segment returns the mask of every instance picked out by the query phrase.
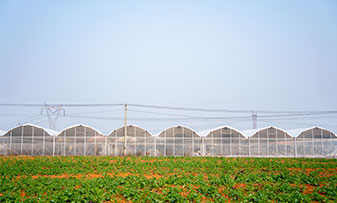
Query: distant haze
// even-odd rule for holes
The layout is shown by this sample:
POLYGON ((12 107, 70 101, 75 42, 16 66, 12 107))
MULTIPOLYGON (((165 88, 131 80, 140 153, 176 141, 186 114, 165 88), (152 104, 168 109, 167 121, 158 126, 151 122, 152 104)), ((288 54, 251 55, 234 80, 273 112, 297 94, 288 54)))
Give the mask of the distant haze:
MULTIPOLYGON (((1 0, 0 5, 0 103, 130 103, 205 108, 289 111, 337 110, 337 0, 264 1, 87 1, 1 0)), ((154 121, 139 120, 130 122, 146 128, 153 132, 175 125, 185 125, 197 130, 229 125, 242 130, 252 128, 250 119, 225 120, 176 121, 172 120, 154 121)), ((48 127, 48 121, 46 115, 33 121, 34 115, 40 114, 41 108, 9 107, 2 107, 0 109, 0 130, 6 130, 22 122, 29 122, 48 127)), ((273 125, 287 129, 308 127, 314 125, 320 125, 337 132, 337 115, 324 117, 316 117, 288 120, 258 120, 258 127, 273 125)), ((76 123, 84 123, 93 126, 106 133, 124 124, 124 120, 79 118, 66 116, 58 119, 57 130, 76 123)), ((123 107, 110 108, 66 108, 66 114, 106 117, 124 117, 123 107)), ((170 114, 187 114, 191 116, 241 116, 241 114, 209 113, 133 108, 133 110, 158 112, 170 114)), ((130 111, 128 117, 158 117, 158 115, 142 112, 130 111)), ((160 117, 176 117, 169 115, 160 117)))

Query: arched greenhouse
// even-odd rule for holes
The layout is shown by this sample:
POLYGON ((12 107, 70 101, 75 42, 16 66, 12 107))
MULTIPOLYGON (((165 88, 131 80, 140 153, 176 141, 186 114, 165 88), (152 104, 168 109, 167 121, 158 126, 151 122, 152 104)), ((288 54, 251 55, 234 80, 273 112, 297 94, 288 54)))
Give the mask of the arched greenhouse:
POLYGON ((289 131, 295 136, 296 144, 296 157, 318 157, 337 156, 337 136, 332 132, 326 129, 317 126, 312 128, 295 130, 289 131))
POLYGON ((55 138, 58 132, 35 125, 31 124, 24 124, 18 126, 11 129, 6 132, 3 132, 3 134, 0 138, 0 153, 3 155, 30 155, 34 156, 39 155, 53 155, 53 146, 55 138))
POLYGON ((217 128, 200 132, 201 137, 202 136, 204 149, 202 154, 205 156, 224 156, 237 157, 244 156, 248 155, 248 139, 243 133, 236 129, 228 126, 223 126, 217 128))
MULTIPOLYGON (((147 156, 145 155, 152 156, 156 156, 155 145, 155 139, 150 132, 140 127, 133 125, 128 125, 127 128, 127 135, 126 139, 127 149, 126 154, 128 155, 147 156)), ((117 156, 124 155, 125 127, 121 127, 115 130, 114 130, 108 134, 107 139, 107 155, 113 155, 117 156)))
POLYGON ((227 126, 222 126, 214 129, 197 132, 187 127, 181 126, 175 126, 164 130, 155 135, 151 134, 149 131, 141 127, 133 125, 128 125, 126 129, 127 135, 125 137, 125 127, 121 127, 112 131, 106 135, 94 128, 83 124, 74 125, 66 128, 59 132, 31 124, 23 124, 10 129, 7 131, 0 131, 0 155, 19 155, 42 156, 46 155, 61 156, 95 156, 99 155, 112 156, 122 156, 126 155, 139 156, 211 156, 234 157, 337 157, 337 136, 332 131, 319 127, 313 127, 305 129, 285 130, 273 126, 257 129, 243 131, 227 126), (124 153, 124 147, 126 144, 126 153, 124 153))
POLYGON ((251 130, 243 132, 249 137, 249 156, 256 157, 294 157, 295 153, 295 142, 294 138, 289 133, 282 129, 275 127, 266 127, 264 128, 251 130))
POLYGON ((105 155, 104 147, 105 143, 105 138, 101 132, 92 127, 81 124, 77 124, 79 125, 74 125, 66 128, 61 131, 57 136, 55 143, 55 155, 61 155, 65 156, 70 155, 74 156, 99 155, 105 155))
POLYGON ((189 128, 181 126, 175 126, 169 128, 162 131, 156 135, 156 147, 159 152, 159 156, 201 156, 202 147, 201 138, 196 132, 189 128))

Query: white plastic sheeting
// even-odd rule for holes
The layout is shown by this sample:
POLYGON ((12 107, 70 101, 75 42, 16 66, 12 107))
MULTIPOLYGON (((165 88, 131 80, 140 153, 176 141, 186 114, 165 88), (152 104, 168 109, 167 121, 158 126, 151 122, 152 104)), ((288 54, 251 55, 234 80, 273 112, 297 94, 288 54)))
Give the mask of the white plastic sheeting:
POLYGON ((299 130, 295 130, 289 131, 294 134, 295 143, 296 147, 295 148, 296 157, 330 157, 337 156, 337 138, 335 134, 326 129, 317 126, 311 128, 299 130))
POLYGON ((158 151, 160 156, 200 156, 202 152, 201 153, 202 147, 201 138, 196 132, 191 129, 187 127, 179 126, 175 126, 170 128, 169 128, 162 131, 155 136, 156 140, 156 148, 158 151))
POLYGON ((119 156, 123 155, 144 156, 213 156, 236 157, 337 157, 337 135, 328 130, 317 126, 305 129, 285 130, 273 126, 258 129, 243 131, 227 126, 223 126, 216 128, 199 132, 184 126, 175 126, 164 130, 155 135, 151 134, 148 130, 134 125, 127 126, 127 136, 124 135, 125 131, 124 126, 116 129, 106 135, 94 128, 83 124, 74 125, 64 129, 60 132, 55 131, 31 124, 25 124, 13 128, 0 134, 0 155, 33 155, 84 156, 88 155, 92 156, 96 155, 119 156), (126 154, 124 154, 124 147, 126 137, 126 154))
MULTIPOLYGON (((127 148, 126 155, 147 156, 156 156, 155 143, 155 137, 147 130, 137 126, 133 125, 129 125, 127 128, 127 136, 126 138, 127 148)), ((121 127, 115 130, 114 130, 108 134, 107 139, 107 144, 106 148, 107 152, 106 155, 120 156, 124 154, 125 131, 125 127, 121 127)))
POLYGON ((202 137, 203 146, 202 155, 207 156, 226 156, 235 157, 246 156, 249 154, 248 147, 249 142, 247 137, 240 131, 234 128, 227 126, 223 126, 214 129, 203 131, 199 133, 202 137))
POLYGON ((248 136, 249 142, 249 156, 254 157, 295 157, 295 141, 293 137, 286 131, 282 129, 276 127, 270 126, 272 127, 267 127, 263 128, 244 131, 244 133, 248 136))
POLYGON ((13 128, 4 133, 0 138, 0 154, 3 155, 53 155, 53 146, 55 142, 55 138, 58 132, 53 130, 47 129, 36 125, 30 124, 25 124, 13 128))
POLYGON ((104 146, 105 142, 105 138, 101 132, 94 128, 83 124, 77 124, 79 125, 74 125, 62 130, 56 137, 54 155, 64 155, 62 156, 71 155, 77 156, 81 155, 83 156, 90 155, 105 155, 104 146))
POLYGON ((0 136, 3 136, 6 132, 7 131, 0 130, 0 136))

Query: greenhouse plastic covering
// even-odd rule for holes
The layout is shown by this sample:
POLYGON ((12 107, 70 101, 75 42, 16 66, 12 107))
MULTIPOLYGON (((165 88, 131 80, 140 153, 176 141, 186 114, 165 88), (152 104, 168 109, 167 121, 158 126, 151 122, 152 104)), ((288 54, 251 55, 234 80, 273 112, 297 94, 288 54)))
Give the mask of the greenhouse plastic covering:
POLYGON ((105 135, 93 127, 81 124, 71 126, 59 132, 31 124, 23 124, 6 131, 0 131, 0 155, 23 155, 42 156, 46 155, 51 156, 95 156, 99 155, 108 156, 122 156, 126 155, 139 156, 211 156, 234 157, 328 157, 333 158, 337 156, 337 138, 334 133, 319 126, 305 129, 285 130, 273 126, 257 129, 243 131, 227 126, 223 126, 205 131, 197 132, 187 127, 179 126, 170 127, 156 134, 152 134, 147 130, 138 126, 132 125, 126 127, 127 136, 125 136, 125 127, 118 128, 105 135))

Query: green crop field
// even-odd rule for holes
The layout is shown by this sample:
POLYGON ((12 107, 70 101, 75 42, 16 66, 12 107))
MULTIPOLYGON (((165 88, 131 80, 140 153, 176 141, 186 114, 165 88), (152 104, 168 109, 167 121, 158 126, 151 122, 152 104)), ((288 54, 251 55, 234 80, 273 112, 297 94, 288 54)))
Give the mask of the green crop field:
POLYGON ((202 158, 178 157, 0 157, 0 202, 110 202, 254 202, 337 202, 337 159, 313 159, 249 158, 216 158, 208 157, 202 158))

